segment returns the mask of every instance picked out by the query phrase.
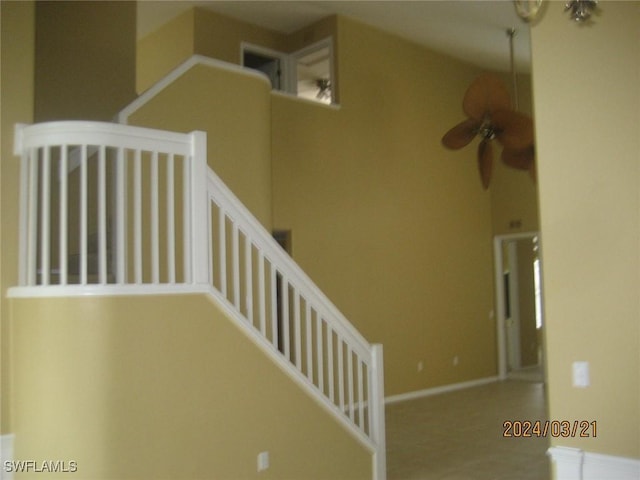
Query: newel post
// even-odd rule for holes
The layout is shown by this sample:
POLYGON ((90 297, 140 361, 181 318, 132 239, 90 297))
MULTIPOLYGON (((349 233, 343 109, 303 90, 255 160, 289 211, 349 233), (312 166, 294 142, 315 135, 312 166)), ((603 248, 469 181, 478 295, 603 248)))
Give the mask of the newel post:
POLYGON ((192 283, 197 284, 209 284, 208 271, 208 231, 207 164, 207 136, 205 132, 195 131, 190 134, 192 147, 191 158, 191 216, 191 239, 192 245, 191 249, 192 283))
POLYGON ((386 480, 386 440, 385 417, 384 380, 384 369, 383 346, 380 344, 373 344, 372 349, 373 379, 372 384, 373 388, 372 395, 372 400, 374 401, 373 418, 373 436, 376 446, 376 452, 374 456, 374 478, 377 480, 386 480))

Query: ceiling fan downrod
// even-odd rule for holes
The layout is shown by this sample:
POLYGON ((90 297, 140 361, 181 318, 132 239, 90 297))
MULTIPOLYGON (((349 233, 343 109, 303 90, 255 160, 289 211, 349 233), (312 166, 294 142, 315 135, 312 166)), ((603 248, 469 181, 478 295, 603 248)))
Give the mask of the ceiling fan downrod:
POLYGON ((510 63, 512 80, 513 92, 513 102, 514 110, 519 111, 518 99, 519 95, 518 94, 517 80, 515 67, 514 50, 514 37, 516 34, 515 28, 509 28, 506 32, 509 38, 510 56, 510 63))

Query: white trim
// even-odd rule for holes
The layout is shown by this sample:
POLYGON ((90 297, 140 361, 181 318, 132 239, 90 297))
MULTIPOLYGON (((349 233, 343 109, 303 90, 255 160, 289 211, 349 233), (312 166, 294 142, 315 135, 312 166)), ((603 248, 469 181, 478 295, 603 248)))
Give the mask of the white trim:
MULTIPOLYGON (((292 85, 291 91, 297 96, 297 84, 298 80, 297 75, 297 66, 299 59, 324 48, 328 48, 329 52, 331 93, 331 100, 330 104, 336 104, 336 84, 334 48, 333 36, 328 36, 312 44, 310 44, 290 54, 291 67, 289 67, 290 73, 290 77, 289 81, 292 85)), ((323 102, 314 102, 318 104, 323 102)))
POLYGON ((274 90, 272 90, 271 94, 292 100, 297 101, 304 103, 308 105, 318 106, 335 110, 341 110, 341 104, 337 103, 331 103, 329 104, 321 102, 316 101, 305 97, 301 97, 294 93, 274 90))
POLYGON ((15 437, 15 434, 4 434, 0 436, 0 480, 12 480, 14 477, 13 472, 10 468, 8 472, 4 466, 6 461, 12 461, 14 458, 14 450, 13 446, 15 437))
POLYGON ((258 79, 270 85, 270 81, 263 73, 231 63, 199 55, 194 55, 188 59, 144 92, 135 100, 117 114, 116 120, 118 123, 127 124, 130 116, 169 86, 180 77, 192 68, 198 65, 217 68, 228 71, 241 74, 258 79))
MULTIPOLYGON (((504 268, 502 254, 502 245, 504 241, 524 239, 538 237, 540 240, 540 232, 533 231, 514 234, 495 235, 494 240, 494 266, 495 300, 497 351, 498 361, 498 378, 504 381, 507 377, 507 354, 505 328, 506 317, 504 296, 503 272, 504 268)), ((543 263, 542 254, 540 250, 539 257, 543 263)))
POLYGON ((445 385, 407 393, 389 396, 385 398, 385 404, 391 404, 440 394, 447 393, 463 389, 470 388, 496 382, 500 379, 496 376, 489 377, 463 382, 445 385))
POLYGON ((209 286, 205 284, 142 284, 138 285, 134 284, 127 284, 123 285, 113 284, 90 284, 86 285, 60 285, 12 287, 8 289, 7 298, 44 298, 53 297, 114 296, 155 295, 178 294, 190 294, 205 293, 209 292, 209 286))
POLYGON ((548 448, 547 454, 555 465, 555 480, 638 480, 640 476, 640 459, 636 459, 588 452, 574 448, 559 446, 548 448))

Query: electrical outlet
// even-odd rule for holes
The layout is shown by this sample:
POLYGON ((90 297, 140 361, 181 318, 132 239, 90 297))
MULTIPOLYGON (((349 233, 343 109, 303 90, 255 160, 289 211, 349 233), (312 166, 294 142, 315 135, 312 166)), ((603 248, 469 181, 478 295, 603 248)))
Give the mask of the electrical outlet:
POLYGON ((269 467, 269 452, 267 451, 263 451, 265 452, 260 452, 257 457, 257 471, 260 472, 268 469, 269 467))
POLYGON ((424 363, 423 361, 419 361, 417 365, 417 370, 418 372, 422 372, 424 368, 424 363))
POLYGON ((457 355, 453 357, 453 362, 452 360, 453 366, 458 366, 459 362, 459 358, 457 355))

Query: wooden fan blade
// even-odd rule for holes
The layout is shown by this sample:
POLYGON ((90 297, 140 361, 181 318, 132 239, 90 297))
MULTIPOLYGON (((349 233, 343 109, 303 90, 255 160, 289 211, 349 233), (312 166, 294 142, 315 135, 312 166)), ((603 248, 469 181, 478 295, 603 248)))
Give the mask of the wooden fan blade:
POLYGON ((510 109, 511 105, 509 92, 500 78, 491 74, 482 74, 474 80, 467 90, 463 99, 463 111, 471 118, 478 120, 482 120, 486 115, 490 115, 497 110, 506 110, 510 109))
POLYGON ((521 113, 509 110, 497 110, 491 116, 491 122, 496 131, 496 137, 503 146, 510 149, 523 149, 533 143, 533 123, 530 117, 521 113))
POLYGON ((534 160, 534 147, 532 145, 526 148, 518 150, 505 147, 502 152, 502 156, 501 156, 503 163, 513 168, 521 170, 529 170, 534 160))
POLYGON ((459 149, 469 144, 477 134, 477 131, 481 123, 472 119, 468 119, 455 126, 446 133, 442 138, 442 142, 445 147, 452 149, 459 149))
POLYGON ((493 160, 493 151, 491 143, 484 139, 479 145, 478 150, 478 164, 481 180, 484 190, 487 190, 489 186, 492 172, 493 160))

